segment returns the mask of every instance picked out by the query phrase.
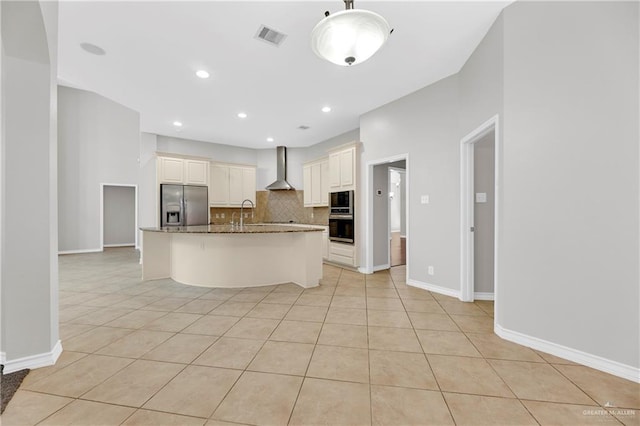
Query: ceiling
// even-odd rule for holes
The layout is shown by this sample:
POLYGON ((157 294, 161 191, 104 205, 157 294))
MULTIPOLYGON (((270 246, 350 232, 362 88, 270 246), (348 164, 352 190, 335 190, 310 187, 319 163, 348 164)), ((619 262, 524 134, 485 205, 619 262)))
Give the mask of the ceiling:
POLYGON ((355 7, 372 10, 384 16, 394 30, 385 46, 367 62, 351 67, 336 66, 315 56, 310 47, 310 32, 327 10, 334 13, 345 8, 342 0, 325 1, 225 1, 167 1, 117 2, 59 1, 59 58, 58 75, 60 84, 95 92, 139 112, 142 131, 190 139, 254 148, 270 148, 276 145, 295 147, 309 146, 358 127, 360 115, 459 71, 501 11, 509 2, 408 1, 355 1, 355 7), (288 35, 278 48, 254 38, 261 24, 288 35), (100 46, 107 54, 100 56, 88 53, 80 47, 81 42, 100 46), (209 79, 200 79, 194 74, 201 68, 212 74, 209 79), (327 114, 320 110, 329 105, 333 110, 327 114), (175 120, 183 123, 179 129, 172 124, 175 120), (247 118, 238 118, 238 112, 246 112, 247 118), (310 126, 306 131, 298 129, 300 125, 310 126))

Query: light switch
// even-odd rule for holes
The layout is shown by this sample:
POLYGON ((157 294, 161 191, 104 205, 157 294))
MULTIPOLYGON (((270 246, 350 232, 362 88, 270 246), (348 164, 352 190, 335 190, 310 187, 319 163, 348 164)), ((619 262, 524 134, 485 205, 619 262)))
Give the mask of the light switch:
POLYGON ((421 204, 429 204, 429 195, 422 195, 421 198, 421 204))
POLYGON ((475 199, 476 203, 486 203, 487 201, 487 194, 485 193, 476 193, 475 195, 475 199))

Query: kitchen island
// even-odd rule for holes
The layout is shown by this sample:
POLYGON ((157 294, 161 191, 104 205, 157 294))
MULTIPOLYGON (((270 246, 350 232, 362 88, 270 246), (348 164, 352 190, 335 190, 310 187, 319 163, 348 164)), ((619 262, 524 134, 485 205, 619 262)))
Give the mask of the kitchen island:
POLYGON ((142 228, 142 280, 170 278, 184 284, 216 288, 254 287, 293 282, 305 288, 318 286, 322 275, 322 228, 268 224, 254 224, 242 226, 222 225, 211 225, 179 227, 142 228))

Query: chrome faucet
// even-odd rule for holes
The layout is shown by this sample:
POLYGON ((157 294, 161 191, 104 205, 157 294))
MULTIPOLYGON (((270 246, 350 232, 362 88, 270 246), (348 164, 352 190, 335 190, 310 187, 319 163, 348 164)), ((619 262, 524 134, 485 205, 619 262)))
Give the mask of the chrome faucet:
POLYGON ((249 199, 244 199, 246 200, 243 200, 241 205, 240 220, 240 226, 242 229, 243 225, 244 217, 243 213, 244 203, 248 201, 251 205, 252 210, 251 215, 252 220, 254 217, 254 212, 255 206, 253 202, 249 199))

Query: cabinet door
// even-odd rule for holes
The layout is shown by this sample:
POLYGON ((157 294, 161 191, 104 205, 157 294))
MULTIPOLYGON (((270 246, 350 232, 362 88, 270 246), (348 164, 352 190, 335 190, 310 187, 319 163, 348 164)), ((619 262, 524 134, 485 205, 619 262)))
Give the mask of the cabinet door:
POLYGON ((235 205, 239 206, 243 200, 243 167, 229 167, 229 202, 231 205, 235 205))
POLYGON ((210 169, 209 198, 210 205, 225 206, 229 204, 229 167, 225 166, 211 164, 210 169))
POLYGON ((340 187, 352 186, 354 183, 354 165, 355 153, 353 148, 350 148, 341 152, 340 153, 340 187))
POLYGON ((303 188, 304 206, 307 207, 312 205, 312 179, 311 166, 303 166, 303 188))
POLYGON ((312 165, 311 170, 311 183, 312 205, 321 205, 321 164, 317 163, 312 165))
POLYGON ((329 188, 329 162, 330 161, 326 160, 321 162, 320 181, 320 189, 321 193, 320 198, 320 206, 328 206, 329 188))
POLYGON ((329 180, 330 188, 339 188, 341 179, 340 180, 341 167, 340 154, 341 153, 338 152, 330 154, 329 159, 329 180))
POLYGON ((247 199, 251 200, 255 206, 256 200, 256 172, 255 168, 244 168, 242 172, 242 200, 247 199))
POLYGON ((174 158, 162 157, 158 157, 159 163, 159 177, 160 183, 167 183, 182 184, 184 176, 184 162, 182 159, 174 158))
POLYGON ((198 160, 188 160, 184 160, 185 174, 185 183, 189 185, 208 185, 208 175, 209 163, 204 161, 198 160))

